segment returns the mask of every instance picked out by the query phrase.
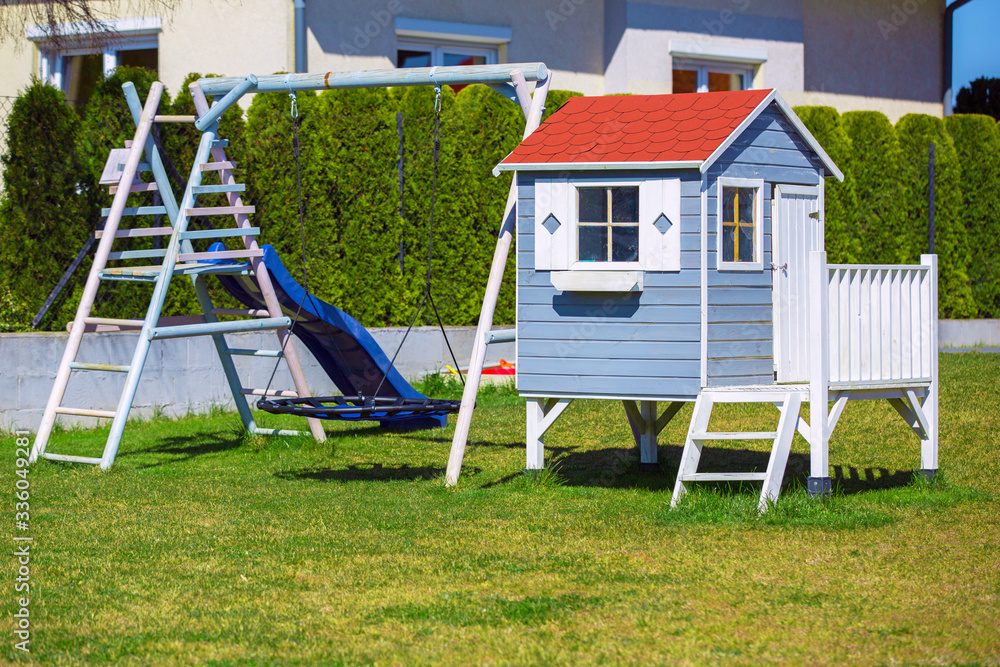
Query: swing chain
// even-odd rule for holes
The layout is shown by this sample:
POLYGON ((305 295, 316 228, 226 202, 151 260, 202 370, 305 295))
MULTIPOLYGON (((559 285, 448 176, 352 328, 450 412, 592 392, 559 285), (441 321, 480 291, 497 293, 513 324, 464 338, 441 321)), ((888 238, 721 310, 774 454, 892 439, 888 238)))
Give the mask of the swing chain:
POLYGON ((441 110, 442 98, 442 89, 440 85, 435 85, 435 95, 434 110, 436 114, 439 114, 441 110))
POLYGON ((290 104, 290 114, 293 119, 297 119, 299 115, 297 104, 297 97, 296 92, 289 92, 290 104))

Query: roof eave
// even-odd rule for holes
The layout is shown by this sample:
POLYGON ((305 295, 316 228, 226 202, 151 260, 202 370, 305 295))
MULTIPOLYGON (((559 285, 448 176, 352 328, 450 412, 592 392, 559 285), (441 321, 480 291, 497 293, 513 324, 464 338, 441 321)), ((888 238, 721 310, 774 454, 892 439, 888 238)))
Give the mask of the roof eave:
POLYGON ((502 172, 517 171, 521 172, 536 171, 605 171, 697 169, 702 166, 702 160, 690 160, 686 161, 632 162, 598 162, 546 163, 500 163, 492 171, 493 176, 499 176, 502 172))

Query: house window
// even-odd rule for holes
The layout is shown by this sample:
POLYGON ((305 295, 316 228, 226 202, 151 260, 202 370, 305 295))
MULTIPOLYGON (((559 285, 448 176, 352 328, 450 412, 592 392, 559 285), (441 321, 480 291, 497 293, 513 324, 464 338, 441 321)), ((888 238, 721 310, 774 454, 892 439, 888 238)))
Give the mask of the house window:
POLYGON ((578 187, 578 262, 637 262, 639 258, 639 186, 621 186, 617 187, 578 187))
POLYGON ((669 46, 673 62, 673 93, 718 92, 751 89, 754 85, 754 77, 760 66, 768 60, 767 49, 742 45, 720 45, 720 44, 671 40, 669 46))
POLYGON ((397 17, 395 28, 397 39, 396 67, 418 67, 496 64, 503 59, 506 46, 511 40, 512 32, 510 28, 495 26, 437 21, 397 17))
POLYGON ((123 65, 142 67, 151 70, 158 69, 158 34, 161 28, 160 18, 117 19, 103 22, 108 28, 108 33, 95 33, 74 24, 60 25, 61 45, 58 49, 50 43, 47 26, 28 26, 26 36, 38 46, 40 53, 40 65, 39 78, 64 92, 68 101, 81 111, 103 76, 109 75, 116 67, 123 65))
POLYGON ((673 93, 718 92, 744 90, 752 87, 753 75, 752 70, 742 66, 729 67, 715 63, 709 64, 683 63, 675 61, 673 72, 673 93))
POLYGON ((719 179, 719 231, 720 245, 719 268, 723 270, 752 270, 762 268, 761 248, 762 232, 762 193, 763 185, 761 181, 742 179, 719 179))
POLYGON ((468 47, 460 45, 447 45, 413 42, 399 42, 397 52, 397 68, 420 67, 497 64, 497 49, 468 47))

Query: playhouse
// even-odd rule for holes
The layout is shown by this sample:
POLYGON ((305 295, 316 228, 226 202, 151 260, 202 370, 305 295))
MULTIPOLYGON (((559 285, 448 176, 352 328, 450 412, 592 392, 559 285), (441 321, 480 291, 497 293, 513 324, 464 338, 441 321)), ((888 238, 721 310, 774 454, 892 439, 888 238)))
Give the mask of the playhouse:
POLYGON ((767 89, 697 94, 618 96, 570 99, 494 169, 494 173, 515 172, 517 224, 517 389, 527 400, 527 468, 544 467, 543 435, 574 398, 622 400, 644 463, 656 463, 658 434, 685 402, 696 402, 673 497, 675 503, 690 481, 762 481, 761 508, 777 498, 792 438, 797 430, 812 444, 811 493, 829 491, 827 443, 848 399, 887 398, 922 439, 922 469, 936 470, 936 269, 934 256, 923 256, 921 266, 828 266, 824 258, 823 181, 844 176, 778 93, 767 89), (769 440, 774 442, 767 472, 698 472, 702 444, 715 440, 769 440), (721 402, 774 403, 779 409, 777 426, 743 434, 709 431, 712 404, 721 402), (811 426, 798 415, 802 402, 825 405, 834 400, 833 410, 814 411, 811 426))

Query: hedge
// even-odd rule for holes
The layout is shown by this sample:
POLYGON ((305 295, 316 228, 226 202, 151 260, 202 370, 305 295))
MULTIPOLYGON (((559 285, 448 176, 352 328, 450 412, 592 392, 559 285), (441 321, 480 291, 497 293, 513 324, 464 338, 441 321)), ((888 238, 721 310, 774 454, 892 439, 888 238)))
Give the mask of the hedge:
POLYGON ((858 263, 865 254, 861 236, 862 228, 858 219, 858 202, 855 190, 854 175, 855 170, 854 155, 850 141, 840 123, 840 114, 831 106, 799 106, 794 109, 796 113, 844 174, 843 183, 834 178, 827 179, 825 185, 825 244, 829 263, 858 263))
MULTIPOLYGON (((261 241, 276 246, 291 273, 302 281, 307 267, 310 290, 373 326, 408 324, 414 313, 426 283, 433 170, 434 90, 424 87, 298 93, 302 211, 306 234, 306 262, 303 268, 297 188, 288 95, 256 95, 245 115, 235 106, 220 121, 220 136, 232 141, 226 155, 237 164, 237 177, 247 183, 244 201, 257 207, 253 222, 262 229, 261 241), (401 201, 398 181, 399 120, 403 129, 404 183, 401 201)), ((895 127, 877 111, 839 114, 831 107, 799 107, 796 111, 845 174, 844 183, 826 180, 827 248, 831 262, 913 263, 927 247, 927 145, 937 144, 937 250, 940 256, 941 314, 947 316, 997 316, 1000 311, 1000 278, 996 267, 1000 161, 1000 133, 988 119, 971 117, 942 120, 920 115, 905 116, 895 127)), ((100 84, 81 122, 56 91, 37 83, 24 92, 10 120, 9 154, 4 157, 7 188, 0 206, 0 238, 6 253, 0 272, 0 329, 22 328, 96 224, 97 209, 111 200, 96 183, 110 147, 121 146, 135 131, 119 86, 132 79, 143 98, 156 75, 122 67, 100 84), (41 260, 30 266, 24 259, 26 246, 41 260)), ((494 178, 490 171, 521 139, 524 123, 520 108, 483 86, 465 86, 459 91, 443 88, 437 181, 434 187, 434 241, 431 259, 432 288, 440 316, 449 325, 475 325, 511 177, 494 178)), ((177 188, 188 177, 198 136, 189 124, 156 125, 177 188)), ((95 313, 141 317, 148 303, 150 286, 114 283, 102 287, 95 313)), ((170 291, 165 314, 181 314, 199 311, 189 282, 181 280, 170 291)), ((514 321, 514 252, 495 315, 498 324, 514 321)), ((165 113, 193 114, 193 104, 186 84, 173 101, 165 94, 161 106, 165 113)), ((59 329, 71 315, 78 296, 71 291, 46 325, 59 329)), ((546 118, 576 92, 550 91, 545 111, 546 118)), ((133 195, 129 205, 152 204, 152 194, 133 195)), ((435 324, 434 312, 426 307, 417 324, 435 324)), ((217 304, 228 305, 227 296, 210 280, 217 304)), ((204 205, 220 204, 222 194, 198 199, 204 205)), ((88 267, 79 268, 74 287, 78 293, 88 267)), ((162 240, 138 240, 128 247, 150 247, 162 240)), ((212 220, 194 219, 192 227, 211 225, 212 220)), ((200 77, 192 72, 184 84, 200 77)))
POLYGON ((929 251, 928 223, 929 217, 929 145, 935 143, 935 252, 938 256, 939 313, 943 318, 972 318, 976 312, 967 271, 971 259, 971 255, 962 218, 961 195, 962 174, 952 139, 945 130, 942 119, 923 114, 907 114, 897 122, 896 131, 900 147, 899 175, 904 185, 903 211, 909 232, 906 263, 917 263, 921 254, 929 251))
MULTIPOLYGON (((8 150, 2 158, 5 191, 0 209, 0 330, 24 329, 95 227, 98 210, 75 147, 81 132, 80 118, 66 102, 62 92, 34 80, 16 101, 8 118, 8 150), (23 308, 13 308, 12 303, 22 304, 23 308)), ((54 307, 58 322, 65 322, 75 310, 78 299, 70 290, 54 307)))
POLYGON ((963 167, 961 183, 961 214, 965 225, 968 246, 971 250, 969 273, 973 297, 977 307, 979 317, 988 318, 1000 317, 1000 239, 1000 131, 992 118, 984 115, 952 115, 945 120, 945 127, 953 140, 959 163, 963 167))

